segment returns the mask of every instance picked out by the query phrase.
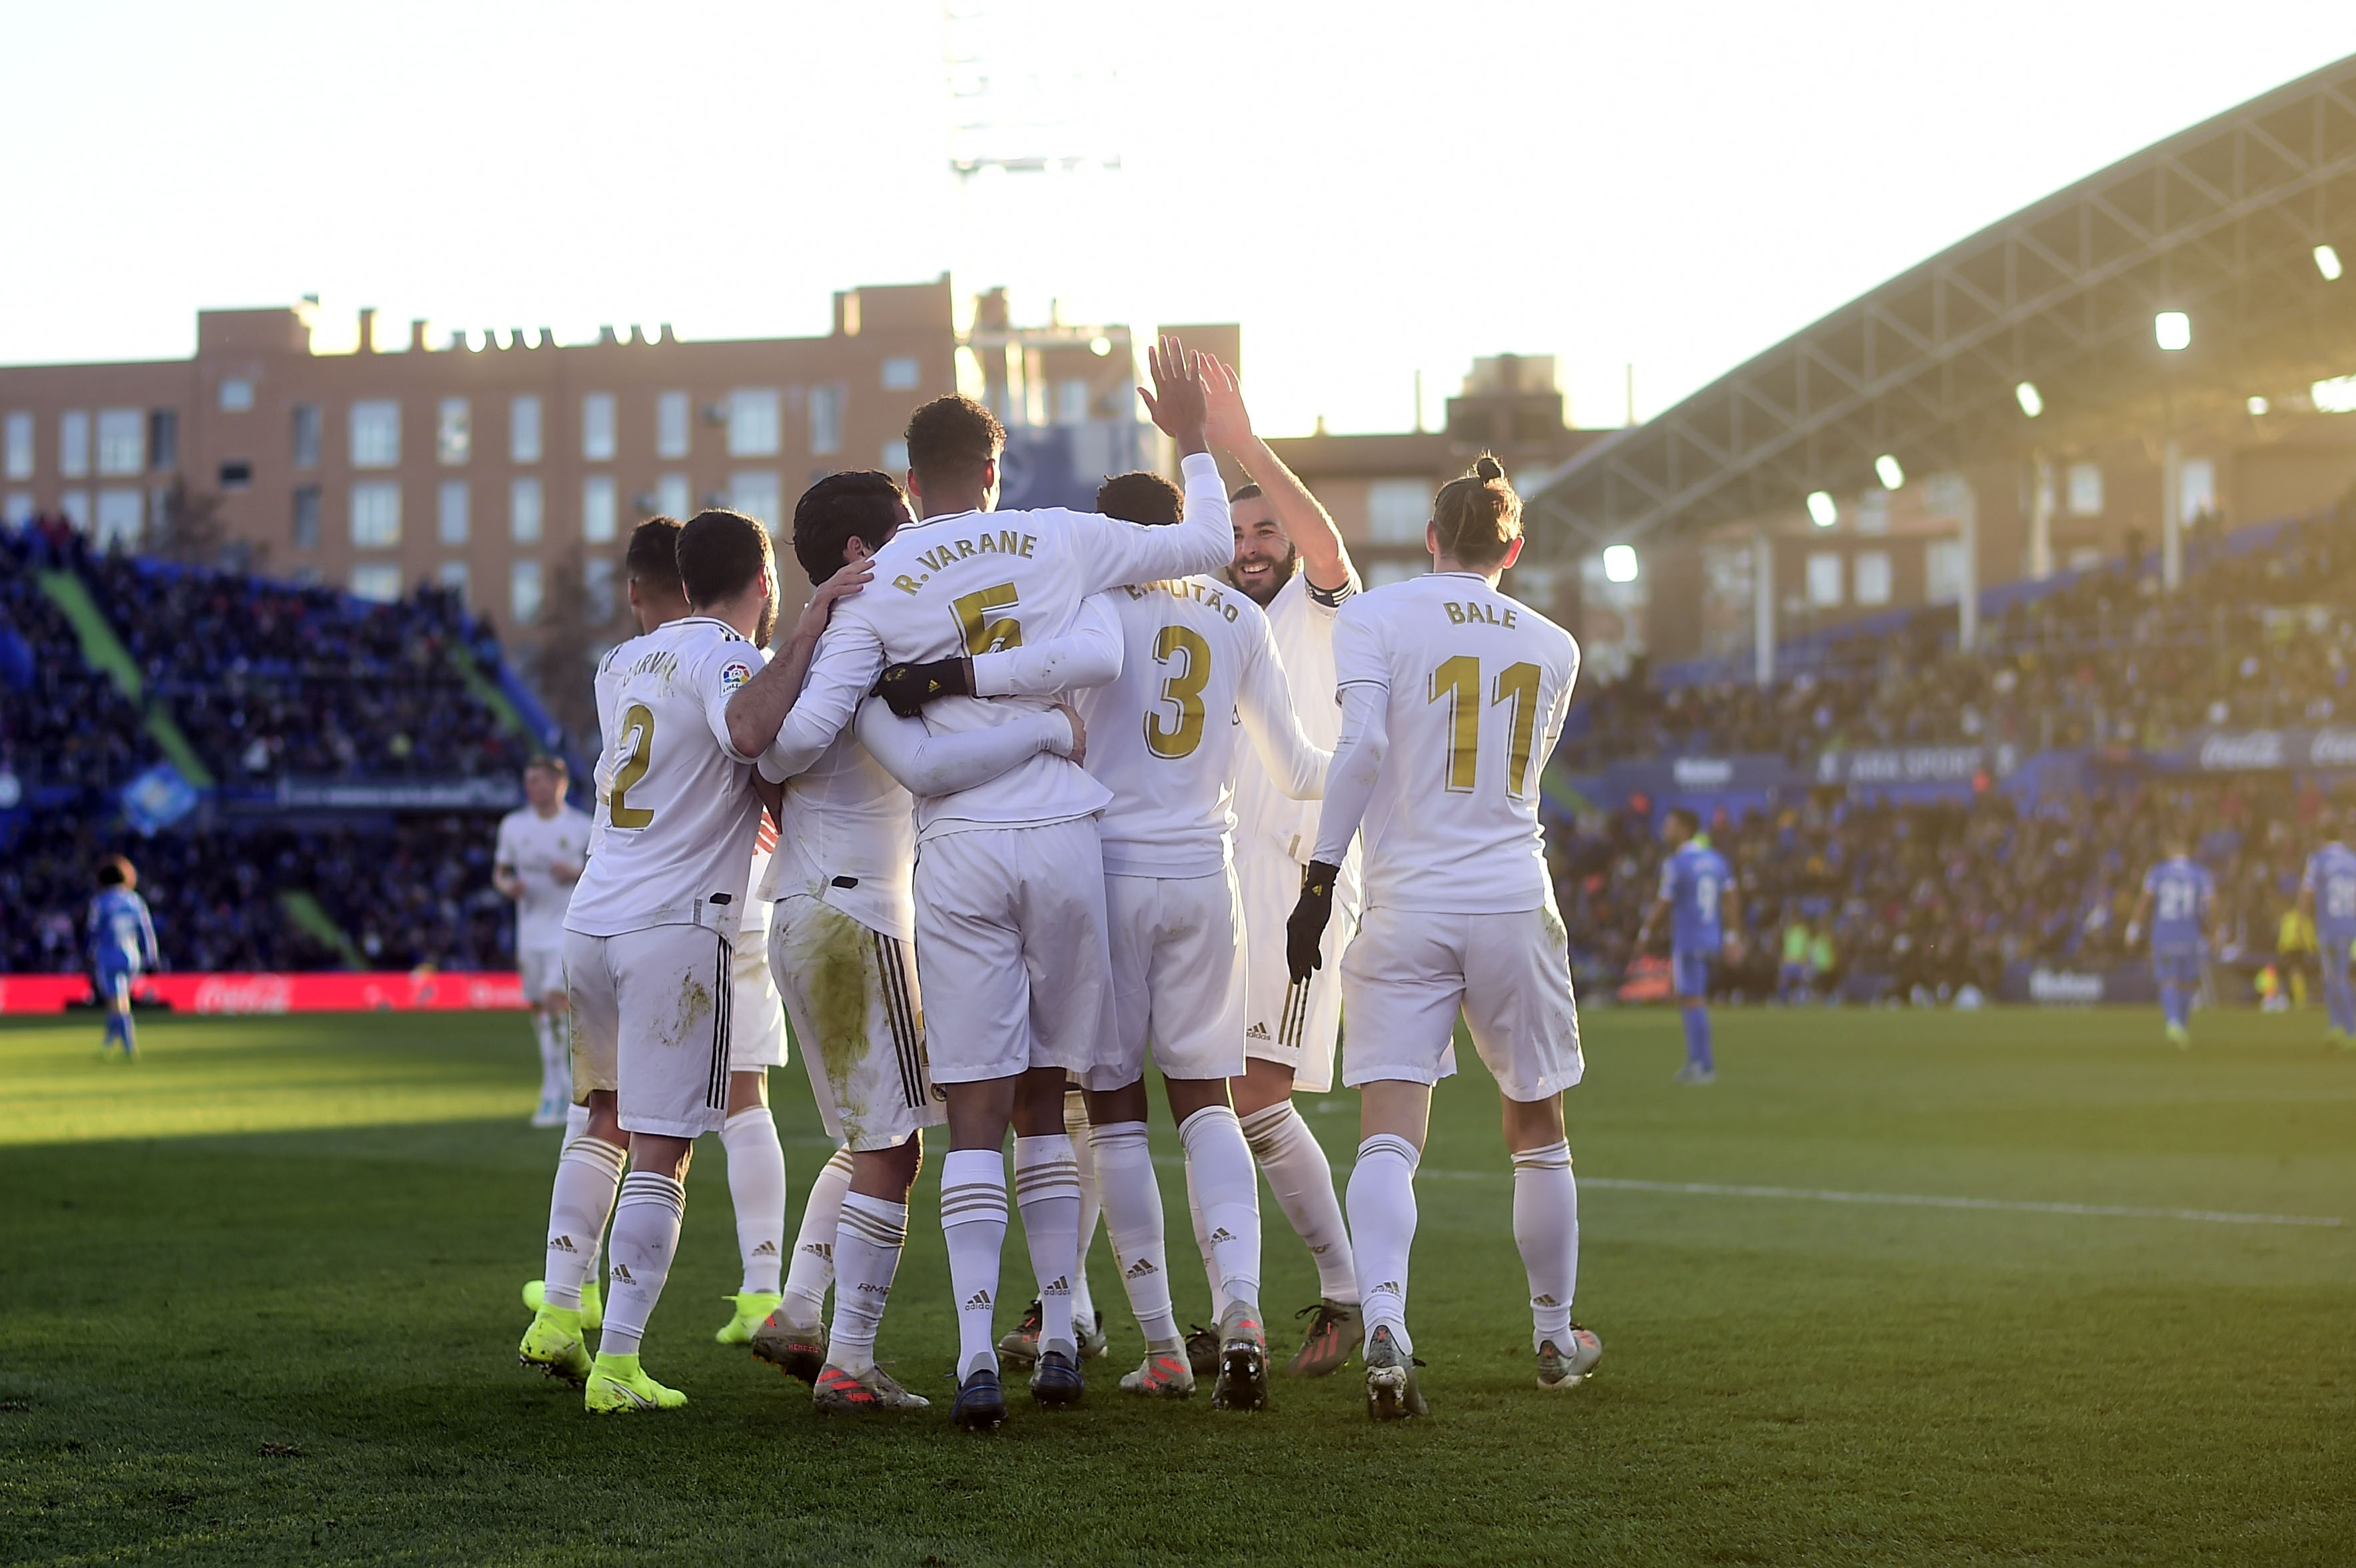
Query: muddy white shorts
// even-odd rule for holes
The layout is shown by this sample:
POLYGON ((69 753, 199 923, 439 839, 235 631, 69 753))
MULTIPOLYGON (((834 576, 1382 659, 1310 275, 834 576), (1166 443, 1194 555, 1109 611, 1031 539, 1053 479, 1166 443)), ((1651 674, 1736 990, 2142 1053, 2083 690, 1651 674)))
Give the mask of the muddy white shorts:
POLYGON ((1323 944, 1323 965, 1301 986, 1291 983, 1286 960, 1286 923, 1299 901, 1303 867, 1290 856, 1238 843, 1236 864, 1244 924, 1244 1054, 1292 1068, 1296 1091, 1323 1093, 1332 1087, 1333 1058, 1343 1014, 1341 960, 1357 927, 1355 888, 1339 889, 1323 944))
POLYGON ((1116 1026, 1113 1056, 1086 1075, 1087 1087, 1100 1092, 1126 1086, 1141 1079, 1148 1050, 1165 1077, 1192 1080, 1232 1078, 1243 1072, 1244 964, 1238 946, 1241 910, 1232 873, 1225 870, 1208 876, 1176 879, 1110 874, 1105 879, 1116 1026))
POLYGON ((1503 913, 1447 913, 1380 907, 1370 909, 1341 963, 1344 1002, 1349 1022, 1342 1078, 1350 1087, 1388 1079, 1431 1084, 1454 1072, 1451 1041, 1460 1008, 1476 1049, 1507 1098, 1522 1102, 1544 1100, 1580 1081, 1582 1066, 1564 924, 1550 901, 1545 908, 1503 913))
POLYGON ((538 1006, 552 995, 562 995, 567 990, 562 947, 519 949, 517 955, 521 989, 527 1002, 538 1006))
POLYGON ((740 930, 733 944, 734 995, 729 1066, 731 1072, 755 1072, 784 1064, 787 1059, 787 1030, 779 990, 772 973, 767 931, 756 927, 740 930))
POLYGON ((935 837, 921 843, 914 876, 916 955, 937 1004, 927 1041, 934 1080, 945 1083, 989 1081, 1043 1066, 1086 1073, 1113 1047, 1112 1002, 1101 851, 1093 816, 1038 826, 972 829, 935 837))
POLYGON ((796 1033, 825 1129, 856 1152, 894 1148, 918 1129, 945 1122, 946 1108, 930 1081, 926 1053, 922 1002, 911 944, 870 928, 813 897, 797 893, 776 902, 767 956, 796 1033))
POLYGON ((625 1131, 691 1138, 719 1130, 724 1121, 734 994, 731 944, 722 933, 707 926, 679 923, 604 937, 567 931, 564 946, 574 1096, 581 1100, 593 1090, 616 1090, 620 1125, 625 1131))

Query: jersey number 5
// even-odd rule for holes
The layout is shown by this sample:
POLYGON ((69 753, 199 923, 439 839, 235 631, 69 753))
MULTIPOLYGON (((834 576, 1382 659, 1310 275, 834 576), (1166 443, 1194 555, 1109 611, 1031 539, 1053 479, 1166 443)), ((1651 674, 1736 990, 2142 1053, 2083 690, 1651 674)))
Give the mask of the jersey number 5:
MULTIPOLYGON (((1445 787, 1451 793, 1472 793, 1476 784, 1483 689, 1479 659, 1460 654, 1442 662, 1430 675, 1429 702, 1449 701, 1451 709, 1451 741, 1445 787)), ((1534 663, 1517 662, 1497 674, 1488 705, 1513 703, 1506 792, 1515 798, 1524 798, 1534 741, 1540 672, 1534 663)))
POLYGON ((992 613, 1014 608, 1018 603, 1018 591, 1011 582, 969 592, 951 602, 969 656, 1023 646, 1020 621, 1011 615, 996 615, 992 613))
POLYGON ((653 809, 630 806, 626 801, 626 791, 641 783, 649 768, 655 720, 651 710, 642 702, 629 706, 622 718, 625 755, 614 775, 610 795, 609 821, 616 828, 637 829, 648 827, 654 818, 653 809))
POLYGON ((1179 716, 1175 726, 1166 724, 1162 712, 1149 709, 1143 720, 1150 752, 1158 757, 1175 760, 1193 754, 1203 740, 1205 714, 1203 694, 1211 676, 1211 652, 1203 637, 1189 627, 1174 624, 1162 628, 1152 647, 1156 662, 1166 667, 1182 652, 1185 660, 1182 671, 1162 679, 1160 701, 1175 706, 1179 716))

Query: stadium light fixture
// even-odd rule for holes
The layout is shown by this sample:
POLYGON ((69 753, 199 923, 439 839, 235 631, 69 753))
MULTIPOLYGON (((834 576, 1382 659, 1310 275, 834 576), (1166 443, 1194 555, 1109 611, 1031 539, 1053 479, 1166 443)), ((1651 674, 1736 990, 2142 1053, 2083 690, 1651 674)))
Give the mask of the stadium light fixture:
POLYGON ((2313 248, 2312 255, 2320 275, 2327 281, 2337 281, 2341 277, 2343 270, 2341 261, 2335 248, 2329 244, 2319 244, 2313 248))
POLYGON ((2310 386, 2310 396, 2314 408, 2319 411, 2328 413, 2356 413, 2356 374, 2316 382, 2310 386))
POLYGON ((2044 405, 2038 389, 2033 382, 2024 381, 2018 384, 2015 389, 2016 399, 2024 415, 2032 419, 2040 416, 2043 411, 2044 405))
POLYGON ((2253 416, 2263 416, 2269 411, 2270 405, 2268 400, 2263 396, 2252 396, 2246 400, 2247 411, 2253 416))
POLYGON ((1622 544, 1607 547, 1601 555, 1605 578, 1612 583, 1625 583, 1633 581, 1638 578, 1639 567, 1636 552, 1632 546, 1622 544))
POLYGON ((1877 458, 1875 467, 1878 477, 1885 489, 1894 491, 1902 487, 1905 478, 1903 468, 1894 454, 1885 453, 1877 458))
POLYGON ((1819 491, 1809 494, 1806 499, 1807 511, 1815 527, 1825 529, 1833 527, 1838 519, 1838 509, 1832 496, 1827 492, 1819 491))
POLYGON ((2189 316, 2183 312, 2160 312, 2154 317, 2154 328, 2157 344, 2161 350, 2170 352, 2181 351, 2189 347, 2191 338, 2189 316))
POLYGON ((1099 335, 1092 338, 1088 346, 1092 355, 1101 357, 1110 355, 1112 346, 1108 337, 1099 335))

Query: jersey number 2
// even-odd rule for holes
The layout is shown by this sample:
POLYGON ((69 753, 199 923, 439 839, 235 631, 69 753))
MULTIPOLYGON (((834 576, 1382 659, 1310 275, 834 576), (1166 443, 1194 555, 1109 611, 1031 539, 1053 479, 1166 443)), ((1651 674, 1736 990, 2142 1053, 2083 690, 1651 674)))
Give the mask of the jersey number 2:
MULTIPOLYGON (((1462 654, 1443 661, 1430 675, 1429 702, 1449 701, 1451 709, 1451 741, 1445 786, 1450 793, 1471 793, 1476 784, 1483 689, 1479 660, 1462 654)), ((1513 703, 1506 792, 1515 798, 1524 797, 1534 740, 1540 675, 1538 667, 1526 661, 1512 664, 1496 676, 1488 705, 1513 703)))
POLYGON ((1183 669, 1162 681, 1161 701, 1175 706, 1179 716, 1175 726, 1165 723, 1162 713, 1149 708, 1143 721, 1150 752, 1163 759, 1183 759, 1196 751, 1203 738, 1206 712, 1202 696, 1211 676, 1211 652, 1203 637, 1189 627, 1173 624, 1162 628, 1152 647, 1157 663, 1167 667, 1179 653, 1184 656, 1183 669))
POLYGON ((609 821, 614 827, 639 830, 648 826, 654 818, 653 809, 630 806, 626 801, 626 791, 641 783, 649 768, 655 720, 651 710, 643 703, 632 704, 624 714, 622 727, 626 752, 614 776, 610 796, 609 821))

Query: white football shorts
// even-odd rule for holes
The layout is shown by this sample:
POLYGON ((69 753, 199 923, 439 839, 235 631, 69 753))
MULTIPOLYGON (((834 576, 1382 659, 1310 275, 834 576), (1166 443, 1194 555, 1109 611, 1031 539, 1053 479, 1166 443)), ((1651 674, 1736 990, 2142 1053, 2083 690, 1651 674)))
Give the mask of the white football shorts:
POLYGON ((1114 1058, 1086 1074, 1086 1087, 1101 1093, 1140 1081, 1149 1047, 1155 1063, 1166 1077, 1189 1080, 1226 1079, 1243 1072, 1244 964, 1237 942, 1242 916, 1234 875, 1226 870, 1194 879, 1108 875, 1105 880, 1116 1028, 1114 1058))
POLYGON ((625 1131, 691 1138, 720 1130, 725 1116, 734 987, 731 944, 723 933, 708 926, 674 923, 605 938, 567 931, 563 953, 570 1012, 573 1093, 577 1101, 596 1090, 616 1091, 619 1123, 625 1131))
POLYGON ((776 901, 766 955, 794 1026, 824 1127, 855 1152, 895 1147, 918 1129, 944 1123, 947 1111, 931 1083, 926 1052, 922 1003, 911 944, 870 928, 809 895, 796 894, 776 901))
POLYGON ((537 1007, 552 995, 562 996, 567 991, 562 947, 519 949, 517 956, 522 993, 528 1002, 537 1007))
POLYGON ((935 837, 921 843, 914 875, 916 955, 934 997, 953 998, 929 1035, 929 1058, 935 1083, 952 1083, 998 1080, 1039 1066, 1086 1073, 1112 1048, 1114 1030, 1101 849, 1093 816, 1044 825, 973 829, 935 837))
POLYGON ((1543 908, 1504 913, 1447 913, 1382 907, 1370 909, 1341 963, 1343 996, 1350 1024, 1342 1075, 1349 1087, 1387 1079, 1432 1084, 1455 1072, 1451 1040, 1460 1008, 1474 1045, 1505 1096, 1519 1103, 1545 1100, 1580 1081, 1582 1065, 1565 927, 1551 901, 1543 908))
POLYGON ((779 989, 772 975, 767 931, 743 928, 732 944, 734 996, 729 1066, 731 1072, 755 1072, 785 1064, 787 1059, 787 1030, 779 989))
POLYGON ((1323 965, 1301 987, 1291 983, 1286 958, 1286 923, 1299 901, 1303 867, 1289 855, 1238 844, 1235 866, 1243 912, 1245 988, 1244 1055, 1291 1067, 1295 1091, 1322 1094, 1332 1087, 1333 1061, 1343 1012, 1342 958, 1358 925, 1355 890, 1347 901, 1338 893, 1323 944, 1323 965))

